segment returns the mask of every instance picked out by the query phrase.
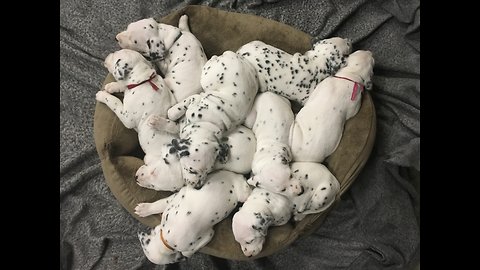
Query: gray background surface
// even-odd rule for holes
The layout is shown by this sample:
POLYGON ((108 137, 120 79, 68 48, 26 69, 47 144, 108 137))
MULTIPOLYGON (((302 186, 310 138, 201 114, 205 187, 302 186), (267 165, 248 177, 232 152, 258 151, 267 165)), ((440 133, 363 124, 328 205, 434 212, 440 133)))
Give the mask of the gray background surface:
POLYGON ((420 167, 420 1, 345 1, 309 0, 293 1, 283 0, 274 2, 218 0, 202 1, 138 1, 94 0, 84 1, 62 0, 60 6, 60 261, 61 269, 410 269, 418 263, 420 250, 419 191, 417 178, 420 167), (376 62, 372 93, 377 115, 377 138, 371 157, 359 177, 328 216, 324 224, 312 235, 298 240, 288 247, 269 257, 250 262, 228 261, 198 253, 184 262, 166 266, 154 266, 145 257, 136 236, 137 231, 147 229, 123 209, 113 196, 105 183, 93 140, 93 119, 96 95, 107 73, 102 63, 107 54, 119 49, 113 37, 131 22, 148 17, 165 15, 188 4, 200 4, 231 11, 258 15, 288 24, 319 39, 335 36, 348 37, 354 41, 354 49, 367 49, 372 51, 376 62))

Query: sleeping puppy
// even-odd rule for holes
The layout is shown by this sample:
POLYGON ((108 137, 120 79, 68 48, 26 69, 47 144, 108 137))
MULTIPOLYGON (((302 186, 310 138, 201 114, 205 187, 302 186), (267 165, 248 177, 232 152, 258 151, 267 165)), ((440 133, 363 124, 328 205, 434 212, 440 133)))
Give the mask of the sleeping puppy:
POLYGON ((194 95, 177 104, 168 110, 168 118, 174 121, 185 115, 184 119, 185 123, 180 132, 180 137, 183 141, 182 147, 186 146, 186 151, 180 152, 179 155, 183 170, 183 176, 187 184, 200 188, 203 184, 206 174, 212 170, 217 159, 226 162, 224 157, 229 145, 220 142, 221 138, 244 121, 252 106, 258 87, 256 72, 252 65, 241 56, 231 51, 227 51, 219 56, 213 56, 203 67, 201 82, 204 92, 198 95, 194 95))
POLYGON ((340 190, 340 184, 332 173, 325 166, 320 163, 314 162, 294 162, 291 164, 292 178, 300 181, 305 190, 302 195, 290 197, 293 207, 294 221, 300 221, 308 214, 312 214, 321 212, 327 209, 335 200, 336 196, 340 190))
MULTIPOLYGON (((156 190, 176 191, 183 187, 185 183, 182 173, 182 169, 178 154, 183 156, 182 152, 187 150, 186 146, 180 146, 185 142, 174 139, 168 144, 163 146, 163 156, 147 162, 138 169, 136 173, 136 178, 137 182, 140 186, 156 190)), ((241 174, 246 174, 250 172, 254 153, 256 148, 256 141, 255 136, 251 130, 241 125, 226 137, 222 138, 222 142, 228 145, 228 157, 226 163, 216 161, 212 170, 226 170, 241 174)), ((195 147, 193 152, 197 152, 195 147)))
POLYGON ((180 17, 178 28, 173 26, 156 22, 153 18, 143 19, 129 24, 126 31, 119 33, 116 37, 120 47, 134 50, 139 52, 152 62, 154 62, 164 77, 165 82, 172 91, 177 101, 180 101, 191 95, 200 93, 202 90, 200 83, 200 76, 203 65, 206 63, 207 59, 201 44, 195 36, 190 31, 188 25, 188 18, 186 14, 180 17))
POLYGON ((335 151, 342 137, 345 121, 356 115, 361 106, 362 92, 364 88, 369 89, 372 87, 371 78, 373 74, 374 60, 370 51, 361 51, 359 50, 351 54, 347 59, 347 65, 339 70, 335 75, 322 81, 315 89, 305 105, 296 116, 290 132, 290 144, 294 161, 304 161, 321 162, 335 151))
POLYGON ((176 124, 166 118, 168 108, 175 104, 175 99, 170 90, 161 77, 157 75, 152 65, 138 52, 126 49, 122 49, 108 55, 105 60, 104 65, 117 81, 105 85, 104 91, 97 92, 96 97, 98 101, 106 104, 116 115, 127 128, 136 130, 138 133, 140 146, 146 154, 157 155, 159 147, 164 144, 169 143, 178 131, 176 124), (149 125, 148 119, 153 115, 160 119, 156 123, 158 127, 163 127, 153 130, 149 125), (124 92, 123 102, 118 98, 111 94, 117 92, 124 92))
POLYGON ((250 185, 263 188, 272 192, 279 193, 292 196, 301 194, 303 188, 298 181, 290 179, 291 174, 289 164, 291 160, 291 154, 288 143, 290 127, 293 123, 294 117, 289 101, 285 98, 270 92, 258 94, 251 111, 245 121, 245 126, 250 127, 254 133, 257 140, 257 149, 254 156, 252 164, 252 170, 253 176, 247 181, 250 185))
POLYGON ((208 175, 207 180, 203 188, 198 190, 190 186, 185 186, 178 192, 168 197, 152 203, 139 203, 135 209, 135 213, 142 217, 163 212, 160 224, 151 230, 150 234, 140 233, 139 238, 146 257, 155 264, 169 264, 177 261, 183 256, 189 257, 209 242, 214 234, 214 225, 220 222, 234 210, 238 202, 244 202, 252 191, 242 175, 227 171, 221 170, 208 175))
POLYGON ((297 53, 290 55, 284 51, 260 41, 252 41, 239 48, 236 52, 243 56, 253 64, 256 69, 259 78, 260 92, 269 91, 283 96, 302 105, 304 105, 310 94, 319 82, 325 78, 334 74, 344 63, 344 59, 351 51, 351 40, 336 37, 322 40, 313 45, 313 49, 308 51, 304 54, 297 53))
POLYGON ((266 235, 270 226, 279 226, 288 222, 292 214, 292 203, 288 198, 282 195, 270 192, 261 188, 254 188, 252 192, 239 211, 234 214, 232 222, 232 229, 235 239, 241 246, 242 251, 246 257, 256 256, 262 250, 266 235))

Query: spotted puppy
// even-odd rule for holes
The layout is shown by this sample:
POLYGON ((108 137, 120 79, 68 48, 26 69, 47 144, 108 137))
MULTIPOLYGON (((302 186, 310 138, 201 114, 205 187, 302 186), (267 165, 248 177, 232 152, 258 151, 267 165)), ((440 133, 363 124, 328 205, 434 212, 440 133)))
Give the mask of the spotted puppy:
POLYGON ((305 190, 303 194, 299 196, 289 197, 292 203, 294 220, 299 222, 307 215, 321 212, 327 209, 335 200, 336 196, 340 190, 340 184, 332 173, 323 164, 315 162, 294 162, 291 164, 292 178, 300 181, 305 190))
POLYGON ((252 191, 242 175, 227 171, 221 170, 208 175, 207 180, 203 188, 198 190, 190 186, 185 186, 178 192, 164 199, 151 203, 140 203, 135 209, 135 213, 142 217, 163 212, 160 224, 151 230, 150 234, 140 233, 139 238, 146 257, 155 264, 167 264, 176 262, 183 256, 190 257, 198 250, 207 244, 212 238, 214 234, 213 226, 229 215, 235 208, 238 202, 244 202, 252 191))
POLYGON ((105 84, 105 89, 96 93, 96 98, 98 101, 106 104, 116 115, 119 119, 127 128, 136 130, 138 133, 139 142, 144 152, 148 155, 157 155, 159 147, 165 143, 169 143, 178 131, 178 127, 172 122, 166 118, 168 108, 175 104, 175 98, 161 77, 157 75, 151 63, 145 59, 142 55, 135 51, 127 49, 123 49, 108 55, 105 60, 104 65, 117 81, 105 84), (152 116, 156 116, 158 118, 156 122, 157 126, 162 128, 153 131, 149 123, 152 116), (117 92, 124 92, 123 102, 118 98, 111 94, 117 92))
POLYGON ((235 239, 241 246, 242 251, 246 257, 256 256, 262 250, 266 235, 270 226, 279 226, 288 222, 292 215, 292 203, 288 198, 280 194, 272 193, 267 190, 260 188, 254 188, 252 192, 239 211, 234 214, 232 222, 232 229, 235 239))
POLYGON ((321 162, 335 151, 342 137, 345 121, 356 115, 361 106, 362 92, 363 88, 371 89, 371 78, 373 74, 374 60, 370 51, 356 51, 347 58, 347 65, 339 70, 335 75, 322 81, 316 88, 305 105, 296 116, 294 123, 290 132, 290 144, 292 151, 294 161, 308 161, 321 162))
POLYGON ((351 51, 351 40, 335 37, 329 39, 325 39, 318 42, 313 46, 313 49, 308 51, 304 54, 296 53, 292 55, 284 51, 260 41, 252 41, 239 48, 236 52, 242 55, 253 64, 256 69, 259 78, 260 92, 264 92, 269 91, 283 96, 302 105, 304 105, 310 94, 319 82, 325 78, 334 74, 344 63, 344 59, 351 51))
POLYGON ((244 121, 252 106, 258 87, 258 82, 255 70, 252 65, 241 56, 231 51, 227 51, 219 56, 213 56, 203 67, 201 82, 204 92, 198 95, 194 95, 177 104, 168 110, 168 118, 175 121, 184 115, 185 126, 180 130, 180 136, 187 151, 180 153, 180 161, 183 171, 183 176, 187 184, 200 188, 203 184, 206 174, 212 170, 217 158, 225 162, 224 158, 228 145, 220 142, 221 138, 244 121))
POLYGON ((200 78, 201 70, 207 59, 202 46, 198 39, 190 32, 188 25, 188 19, 187 15, 182 15, 179 21, 179 27, 158 23, 152 18, 143 19, 129 24, 126 30, 119 33, 116 37, 120 47, 135 50, 143 54, 146 58, 155 63, 159 70, 164 76, 165 82, 173 93, 178 102, 189 96, 201 92, 200 78))
POLYGON ((303 188, 298 181, 290 179, 290 169, 289 164, 291 160, 291 153, 288 143, 290 126, 292 125, 294 117, 289 101, 285 98, 270 92, 258 94, 251 111, 245 121, 245 126, 250 127, 256 136, 257 142, 257 148, 252 163, 252 176, 247 182, 253 186, 260 187, 275 193, 279 193, 291 196, 301 194, 303 188))
MULTIPOLYGON (((163 146, 162 155, 160 158, 154 159, 139 168, 136 174, 137 182, 140 186, 157 190, 176 191, 183 187, 185 183, 182 174, 182 168, 179 159, 179 155, 185 155, 184 151, 188 149, 181 140, 174 139, 168 144, 163 146)), ((252 130, 241 125, 227 136, 221 139, 222 143, 228 144, 228 158, 225 164, 216 160, 213 170, 227 170, 241 174, 248 174, 251 170, 251 166, 256 147, 256 140, 252 130)), ((198 152, 199 149, 194 148, 192 152, 198 152)))

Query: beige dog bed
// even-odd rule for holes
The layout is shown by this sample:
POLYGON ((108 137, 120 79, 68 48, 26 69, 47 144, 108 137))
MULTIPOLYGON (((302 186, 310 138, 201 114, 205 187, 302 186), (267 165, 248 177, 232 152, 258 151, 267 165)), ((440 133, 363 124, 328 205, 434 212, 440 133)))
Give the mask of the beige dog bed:
MULTIPOLYGON (((284 24, 256 16, 227 12, 204 6, 188 6, 163 18, 156 18, 160 22, 177 26, 179 17, 183 14, 188 14, 191 32, 200 40, 208 57, 221 54, 226 50, 236 50, 242 45, 253 40, 260 40, 284 50, 289 53, 304 52, 311 48, 311 36, 284 24)), ((138 142, 137 133, 124 127, 112 111, 105 105, 97 102, 94 119, 94 135, 96 147, 100 158, 106 182, 114 195, 124 208, 143 224, 153 227, 160 223, 161 217, 157 215, 141 218, 134 214, 134 209, 137 204, 143 202, 151 202, 169 196, 170 192, 159 192, 143 188, 136 184, 134 178, 135 172, 143 163, 143 153, 138 142)), ((355 117, 347 121, 342 139, 336 151, 324 163, 336 177, 341 185, 340 195, 344 193, 355 179, 365 164, 372 149, 375 137, 376 119, 374 107, 369 92, 363 92, 361 109, 355 117)), ((270 227, 263 249, 257 256, 247 258, 242 252, 239 245, 234 239, 231 227, 231 218, 233 214, 215 226, 215 235, 211 242, 200 250, 200 252, 227 259, 242 260, 249 260, 269 255, 285 247, 300 237, 306 236, 320 226, 329 210, 319 214, 309 215, 298 223, 290 222, 280 227, 270 227)), ((113 81, 113 77, 109 74, 103 84, 113 81)))

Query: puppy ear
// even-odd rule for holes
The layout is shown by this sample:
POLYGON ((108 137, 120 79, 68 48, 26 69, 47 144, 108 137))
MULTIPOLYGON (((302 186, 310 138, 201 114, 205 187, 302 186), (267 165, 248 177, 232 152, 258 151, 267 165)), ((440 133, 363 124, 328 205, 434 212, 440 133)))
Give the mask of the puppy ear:
POLYGON ((120 47, 124 48, 128 48, 128 44, 130 43, 130 33, 126 31, 122 31, 116 35, 116 39, 120 47))
POLYGON ((127 78, 131 79, 131 81, 135 83, 139 83, 146 80, 150 78, 150 77, 155 71, 152 66, 148 64, 146 60, 144 61, 136 62, 132 70, 128 73, 131 75, 127 78))
MULTIPOLYGON (((230 147, 228 143, 223 142, 219 142, 219 146, 217 154, 217 158, 216 158, 221 164, 225 164, 228 160, 230 155, 230 147)), ((226 138, 227 140, 229 139, 227 138, 226 138)))

